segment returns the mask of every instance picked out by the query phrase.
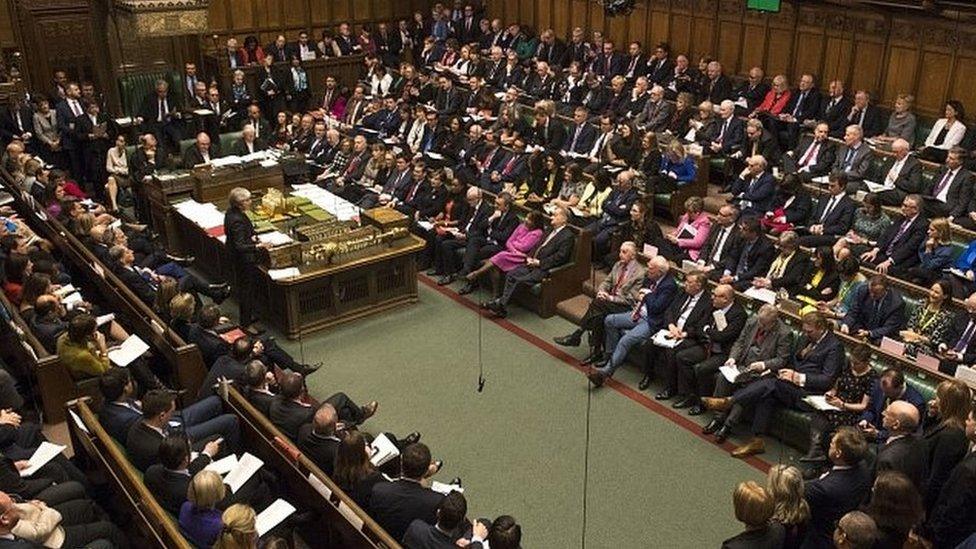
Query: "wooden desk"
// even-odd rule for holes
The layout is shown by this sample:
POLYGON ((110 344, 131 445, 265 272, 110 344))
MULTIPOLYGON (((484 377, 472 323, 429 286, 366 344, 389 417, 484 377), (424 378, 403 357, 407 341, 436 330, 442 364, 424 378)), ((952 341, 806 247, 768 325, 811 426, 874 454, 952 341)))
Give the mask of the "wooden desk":
MULTIPOLYGON (((263 313, 263 318, 284 332, 289 339, 418 301, 415 255, 424 248, 425 242, 413 234, 393 242, 372 254, 334 265, 307 265, 300 267, 301 276, 280 280, 272 280, 264 267, 254 295, 248 296, 263 313)), ((196 265, 211 277, 230 280, 233 276, 234 270, 223 243, 174 210, 173 218, 185 250, 196 257, 196 265)))

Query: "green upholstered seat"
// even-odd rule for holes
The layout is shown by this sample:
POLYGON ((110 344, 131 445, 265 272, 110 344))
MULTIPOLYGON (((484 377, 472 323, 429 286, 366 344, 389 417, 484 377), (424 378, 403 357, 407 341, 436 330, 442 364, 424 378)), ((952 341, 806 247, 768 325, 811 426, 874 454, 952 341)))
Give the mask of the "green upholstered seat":
POLYGON ((166 80, 169 84, 172 96, 181 102, 181 92, 180 77, 178 72, 169 70, 159 70, 142 73, 121 75, 118 79, 119 92, 122 106, 122 111, 125 116, 137 116, 144 100, 155 88, 156 80, 166 80))

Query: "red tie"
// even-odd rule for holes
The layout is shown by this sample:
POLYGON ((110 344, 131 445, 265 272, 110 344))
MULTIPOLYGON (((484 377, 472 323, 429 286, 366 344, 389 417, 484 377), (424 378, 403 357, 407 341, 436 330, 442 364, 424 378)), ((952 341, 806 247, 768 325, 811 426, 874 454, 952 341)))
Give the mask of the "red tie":
POLYGON ((629 270, 629 263, 623 267, 623 268, 621 273, 612 290, 611 295, 618 295, 619 290, 627 277, 629 270))
POLYGON ((804 156, 800 163, 801 167, 807 166, 816 155, 819 149, 820 143, 815 141, 810 147, 807 152, 804 156))

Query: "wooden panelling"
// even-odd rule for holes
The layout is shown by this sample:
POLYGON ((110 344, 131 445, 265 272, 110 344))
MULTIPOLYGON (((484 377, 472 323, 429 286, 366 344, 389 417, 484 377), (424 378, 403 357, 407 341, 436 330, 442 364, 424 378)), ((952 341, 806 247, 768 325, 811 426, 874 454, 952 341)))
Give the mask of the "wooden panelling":
POLYGON ((820 2, 784 1, 780 14, 763 14, 745 10, 745 0, 637 0, 633 14, 607 18, 599 4, 592 0, 493 0, 485 3, 490 15, 512 23, 530 12, 538 17, 538 26, 553 26, 560 36, 566 36, 573 25, 604 32, 623 50, 629 41, 640 40, 648 51, 659 41, 669 42, 674 53, 686 53, 694 65, 702 54, 718 57, 728 73, 743 75, 753 66, 763 67, 768 77, 782 72, 794 83, 801 73, 814 73, 822 85, 834 78, 843 79, 848 89, 868 89, 884 104, 890 105, 899 92, 915 94, 918 113, 929 115, 938 114, 946 98, 957 97, 970 104, 970 110, 976 110, 976 88, 969 84, 976 64, 976 25, 962 25, 939 17, 858 6, 855 10, 847 0, 824 0, 820 2))
POLYGON ((0 48, 15 46, 14 34, 13 19, 10 10, 10 6, 5 2, 0 2, 0 48))

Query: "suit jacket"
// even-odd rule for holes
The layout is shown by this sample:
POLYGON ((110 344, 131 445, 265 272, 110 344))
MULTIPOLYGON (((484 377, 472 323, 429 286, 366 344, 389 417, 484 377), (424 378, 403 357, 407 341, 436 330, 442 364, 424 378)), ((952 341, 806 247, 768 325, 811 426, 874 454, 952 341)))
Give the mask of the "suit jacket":
POLYGON ((420 520, 433 525, 436 521, 436 510, 443 498, 440 494, 422 486, 417 482, 406 479, 398 479, 392 482, 383 482, 376 484, 373 488, 369 504, 369 514, 395 539, 402 540, 408 527, 414 520, 420 520))
MULTIPOLYGON (((148 125, 157 124, 160 114, 159 98, 155 91, 145 97, 138 115, 143 118, 144 124, 148 125)), ((178 111, 181 105, 178 98, 174 95, 167 94, 166 100, 167 116, 163 116, 163 125, 170 120, 166 117, 178 111)))
POLYGON ((887 122, 887 118, 882 116, 880 109, 876 106, 872 104, 868 104, 864 111, 863 117, 859 114, 852 116, 853 105, 849 106, 847 110, 844 114, 844 121, 846 125, 855 124, 861 125, 864 137, 869 138, 881 134, 885 130, 887 122))
POLYGON ((646 75, 651 82, 662 85, 669 81, 674 72, 674 63, 668 58, 661 60, 652 58, 648 62, 648 66, 646 75))
POLYGON ((253 405, 266 417, 270 417, 271 404, 275 401, 275 395, 263 392, 248 389, 245 394, 248 401, 253 405))
MULTIPOLYGON (((869 396, 869 402, 867 407, 862 413, 859 420, 863 420, 874 426, 878 431, 878 440, 882 442, 887 439, 888 433, 882 424, 882 413, 890 402, 882 389, 879 381, 875 381, 873 388, 869 396)), ((906 401, 914 405, 919 411, 919 417, 923 418, 926 417, 926 400, 917 390, 910 385, 906 384, 904 393, 897 399, 906 401)), ((954 343, 955 340, 949 340, 954 343)))
POLYGON ((821 107, 818 119, 827 123, 829 127, 829 136, 839 138, 843 136, 847 124, 847 116, 851 110, 852 102, 848 97, 843 96, 835 101, 832 97, 823 97, 821 101, 821 107))
POLYGON ((197 345, 201 352, 205 365, 210 369, 219 358, 228 354, 231 348, 230 344, 218 335, 209 330, 204 329, 198 325, 194 324, 189 327, 189 331, 187 343, 192 343, 197 345))
POLYGON ((883 256, 891 258, 900 268, 906 269, 919 263, 918 250, 926 238, 929 221, 918 214, 903 234, 898 238, 898 233, 903 220, 892 223, 879 239, 877 245, 879 252, 879 258, 883 256), (889 246, 892 248, 890 256, 886 253, 889 246))
POLYGON ((0 142, 7 143, 15 137, 18 137, 27 132, 34 134, 33 112, 29 106, 25 105, 19 108, 22 129, 17 126, 14 110, 9 107, 5 108, 0 114, 0 142))
MULTIPOLYGON (((182 162, 183 169, 191 169, 195 166, 205 162, 203 156, 197 147, 194 145, 187 149, 183 155, 182 162)), ((209 156, 211 161, 219 156, 218 148, 212 143, 209 148, 209 156)))
POLYGON ((147 469, 144 476, 145 485, 152 493, 159 504, 167 511, 178 517, 182 503, 187 502, 187 493, 193 473, 188 474, 180 471, 174 471, 167 469, 160 463, 156 463, 147 469))
MULTIPOLYGON (((925 186, 922 179, 922 168, 921 164, 914 154, 906 157, 906 158, 894 182, 899 204, 907 194, 924 194, 925 190, 925 186)), ((875 177, 875 181, 884 184, 888 174, 895 163, 895 157, 886 157, 875 177)), ((936 183, 941 180, 941 175, 945 172, 940 172, 940 176, 935 179, 936 183)), ((959 170, 964 173, 967 170, 959 170)))
POLYGON ((717 261, 713 262, 712 257, 718 244, 718 240, 725 229, 713 223, 708 238, 699 253, 699 260, 704 261, 706 265, 711 264, 721 272, 722 267, 726 264, 730 257, 737 257, 739 248, 741 247, 741 236, 737 225, 733 224, 729 233, 725 240, 717 261))
POLYGON ((415 519, 410 524, 403 538, 403 546, 412 549, 451 549, 456 547, 455 542, 458 536, 447 534, 438 529, 435 525, 429 524, 419 519, 415 519))
POLYGON ((130 289, 147 305, 151 307, 155 304, 156 290, 142 275, 132 269, 123 267, 119 264, 115 264, 113 270, 120 280, 130 289))
POLYGON ((801 93, 798 89, 793 91, 788 102, 782 112, 794 115, 798 121, 811 120, 815 120, 820 112, 820 107, 821 99, 819 91, 815 88, 810 88, 805 94, 800 103, 801 93), (799 102, 799 108, 796 107, 799 102))
POLYGON ((796 295, 804 285, 812 268, 811 262, 808 256, 798 249, 787 262, 786 266, 779 277, 770 279, 773 290, 785 289, 791 295, 796 295))
MULTIPOLYGON (((246 143, 243 138, 235 140, 231 148, 231 155, 244 156, 250 154, 246 143)), ((254 152, 266 150, 268 147, 266 141, 262 138, 259 137, 254 140, 253 147, 254 152)))
POLYGON ((301 426, 298 432, 297 444, 300 450, 308 457, 327 475, 331 477, 334 471, 335 461, 338 449, 341 442, 336 436, 324 436, 314 432, 313 425, 309 423, 301 426))
POLYGON ((728 121, 728 127, 723 131, 722 129, 725 124, 725 120, 719 120, 715 132, 715 141, 720 143, 721 147, 717 154, 728 155, 735 151, 740 149, 745 138, 745 123, 739 117, 733 116, 728 121))
MULTIPOLYGON (((808 164, 807 169, 805 173, 809 173, 811 177, 819 177, 828 174, 835 161, 836 147, 834 143, 828 140, 821 144, 812 163, 808 164)), ((812 136, 803 135, 800 140, 797 146, 790 155, 784 156, 784 168, 789 172, 798 172, 800 168, 799 164, 803 160, 814 140, 812 136)))
POLYGON ((638 127, 642 127, 649 131, 657 132, 665 129, 673 114, 675 108, 673 104, 664 100, 656 102, 647 101, 642 111, 635 119, 635 123, 638 127))
POLYGON ((618 261, 614 263, 609 274, 600 285, 599 290, 611 294, 610 301, 632 307, 637 301, 639 292, 646 274, 646 268, 636 260, 627 265, 618 261))
POLYGON ((608 89, 598 86, 586 91, 583 96, 582 103, 591 113, 603 113, 608 104, 610 95, 608 89))
MULTIPOLYGON (((666 314, 678 291, 678 287, 673 277, 669 274, 658 281, 653 291, 645 294, 640 306, 644 311, 651 334, 655 333, 666 326, 666 314)), ((645 277, 643 284, 643 288, 650 288, 652 283, 645 277)))
POLYGON ((566 133, 562 149, 567 152, 574 152, 580 154, 588 154, 595 143, 597 131, 591 124, 585 123, 581 125, 575 125, 569 129, 566 133))
POLYGON ((756 530, 748 530, 734 537, 724 541, 722 545, 722 549, 780 549, 783 545, 785 538, 785 528, 779 523, 772 520, 766 527, 756 530))
POLYGON ((772 370, 778 369, 784 365, 788 359, 793 338, 792 330, 781 320, 777 320, 774 329, 765 335, 756 351, 750 356, 750 349, 753 345, 759 328, 759 322, 758 315, 754 315, 747 319, 741 331, 729 351, 729 357, 735 360, 736 365, 742 368, 747 367, 750 360, 763 361, 766 367, 772 370))
POLYGON ((751 245, 747 242, 743 241, 739 249, 739 253, 734 256, 729 256, 729 260, 724 269, 734 277, 738 277, 733 285, 737 290, 742 291, 751 285, 753 278, 763 276, 768 272, 771 263, 776 254, 775 248, 767 238, 761 236, 751 245), (741 273, 736 272, 741 263, 743 268, 741 273))
POLYGON ((744 137, 736 152, 740 152, 743 158, 747 158, 756 154, 763 156, 766 159, 769 166, 777 165, 781 157, 781 150, 777 141, 773 134, 764 129, 758 141, 754 141, 744 137))
POLYGON ((102 407, 98 415, 99 421, 108 434, 120 443, 125 443, 129 432, 134 424, 143 418, 142 413, 130 407, 114 402, 105 402, 102 407))
POLYGON ((806 538, 803 544, 803 548, 818 548, 827 549, 833 547, 832 536, 836 522, 846 513, 857 508, 864 499, 870 489, 872 480, 870 472, 863 464, 847 469, 832 469, 824 477, 805 483, 804 496, 810 507, 811 515, 806 538))
POLYGON ((731 82, 727 76, 721 73, 715 81, 708 80, 705 85, 704 89, 700 90, 702 95, 715 105, 719 104, 723 101, 732 97, 733 90, 731 82))
POLYGON ((922 530, 923 535, 934 543, 936 547, 954 548, 973 534, 976 523, 976 455, 969 451, 965 457, 952 471, 948 481, 940 493, 922 530))
POLYGON ((519 224, 519 218, 511 209, 489 223, 484 233, 485 239, 491 244, 504 247, 505 244, 519 224))
POLYGON ((449 90, 438 89, 434 103, 438 114, 445 115, 455 114, 459 113, 464 102, 464 94, 462 90, 453 87, 449 90))
MULTIPOLYGON (((707 292, 703 291, 694 306, 688 314, 682 329, 690 335, 694 333, 703 333, 704 329, 712 320, 712 308, 711 301, 707 292)), ((672 299, 665 316, 666 320, 664 327, 670 324, 676 324, 679 319, 682 309, 692 296, 688 295, 685 291, 680 292, 672 299)))
POLYGON ((741 209, 743 213, 749 212, 760 215, 769 210, 775 190, 775 181, 771 174, 764 171, 756 178, 746 180, 741 178, 736 179, 732 186, 733 199, 741 202, 741 209))
POLYGON ((728 353, 743 330, 748 316, 745 310, 740 304, 734 302, 725 313, 726 327, 720 331, 717 327, 714 320, 714 308, 710 306, 706 317, 700 322, 696 322, 690 329, 687 321, 685 327, 689 340, 697 342, 713 353, 724 355, 728 353))
MULTIPOLYGON (((951 216, 958 217, 965 216, 968 212, 968 205, 973 196, 973 176, 971 171, 961 167, 950 181, 946 197, 946 206, 951 216)), ((932 180, 931 186, 925 194, 928 196, 935 196, 934 191, 949 170, 944 165, 932 180)))
POLYGON ((912 480, 920 494, 925 493, 925 484, 928 475, 926 457, 921 439, 916 434, 908 434, 889 441, 880 443, 878 450, 876 465, 878 472, 893 470, 903 473, 912 480))
MULTIPOLYGON (((948 483, 954 469, 967 454, 969 449, 969 442, 963 429, 948 426, 938 423, 925 429, 922 442, 928 467, 928 474, 924 496, 925 509, 933 509, 944 487, 949 488, 948 483)), ((936 416, 927 417, 927 423, 933 423, 939 420, 936 416)))
POLYGON ((836 203, 821 222, 825 208, 828 206, 832 195, 823 195, 819 198, 816 206, 807 221, 807 225, 823 224, 824 235, 841 236, 847 233, 851 227, 857 206, 846 194, 841 196, 840 200, 836 203))
POLYGON ((832 171, 840 171, 846 173, 849 178, 854 181, 860 181, 867 175, 873 153, 868 145, 862 142, 860 146, 854 151, 849 164, 846 160, 850 148, 846 145, 839 146, 836 156, 832 171))
POLYGON ((472 235, 483 234, 487 228, 489 223, 488 221, 493 212, 492 206, 487 200, 482 200, 475 209, 466 208, 464 217, 459 219, 458 228, 466 234, 472 235))
POLYGON ((868 338, 874 343, 878 343, 884 336, 896 338, 898 332, 905 324, 905 302, 901 296, 896 290, 889 288, 879 305, 870 295, 868 285, 863 285, 855 289, 851 307, 841 323, 849 327, 851 334, 861 329, 870 331, 868 338))
MULTIPOLYGON (((130 460, 135 467, 144 472, 152 465, 158 463, 158 450, 164 436, 146 425, 142 420, 132 425, 125 442, 125 449, 130 460)), ((190 470, 199 471, 211 462, 210 458, 202 452, 190 463, 190 470)))
POLYGON ((273 424, 289 437, 293 441, 298 439, 299 430, 302 426, 311 422, 314 416, 316 409, 312 406, 301 404, 278 395, 271 401, 269 418, 273 424))
POLYGON ((540 261, 538 268, 546 273, 555 268, 563 265, 569 262, 572 258, 573 249, 575 245, 575 235, 570 227, 564 226, 559 230, 557 234, 550 239, 549 237, 553 229, 546 233, 540 241, 540 246, 534 251, 533 256, 540 261))
POLYGON ((197 397, 200 399, 215 395, 214 385, 217 384, 220 378, 224 378, 232 382, 238 387, 242 387, 246 364, 238 361, 229 355, 224 355, 219 358, 213 363, 208 372, 199 389, 197 397))
POLYGON ((545 126, 532 128, 532 133, 529 139, 530 143, 541 146, 551 151, 558 151, 563 148, 564 144, 567 140, 567 135, 565 125, 553 117, 549 117, 545 126))
POLYGON ((604 78, 607 83, 612 76, 623 75, 626 69, 626 59, 622 53, 614 51, 609 57, 601 52, 593 60, 590 66, 590 71, 604 78))
POLYGON ((736 108, 737 114, 744 114, 754 111, 760 105, 770 89, 769 85, 765 82, 761 82, 752 87, 747 79, 739 88, 734 91, 734 100, 745 99, 747 103, 747 107, 743 110, 740 106, 736 108))
POLYGON ((232 261, 255 264, 257 260, 257 250, 255 242, 255 234, 253 224, 242 211, 235 207, 231 207, 226 211, 224 224, 225 234, 225 247, 232 261))
POLYGON ((822 394, 832 387, 835 379, 845 365, 845 353, 844 348, 839 339, 833 333, 829 332, 823 336, 819 342, 813 342, 803 336, 796 343, 796 349, 792 356, 792 368, 798 372, 806 375, 806 382, 803 388, 808 393, 822 394), (814 346, 805 356, 801 356, 805 348, 812 342, 814 346))

